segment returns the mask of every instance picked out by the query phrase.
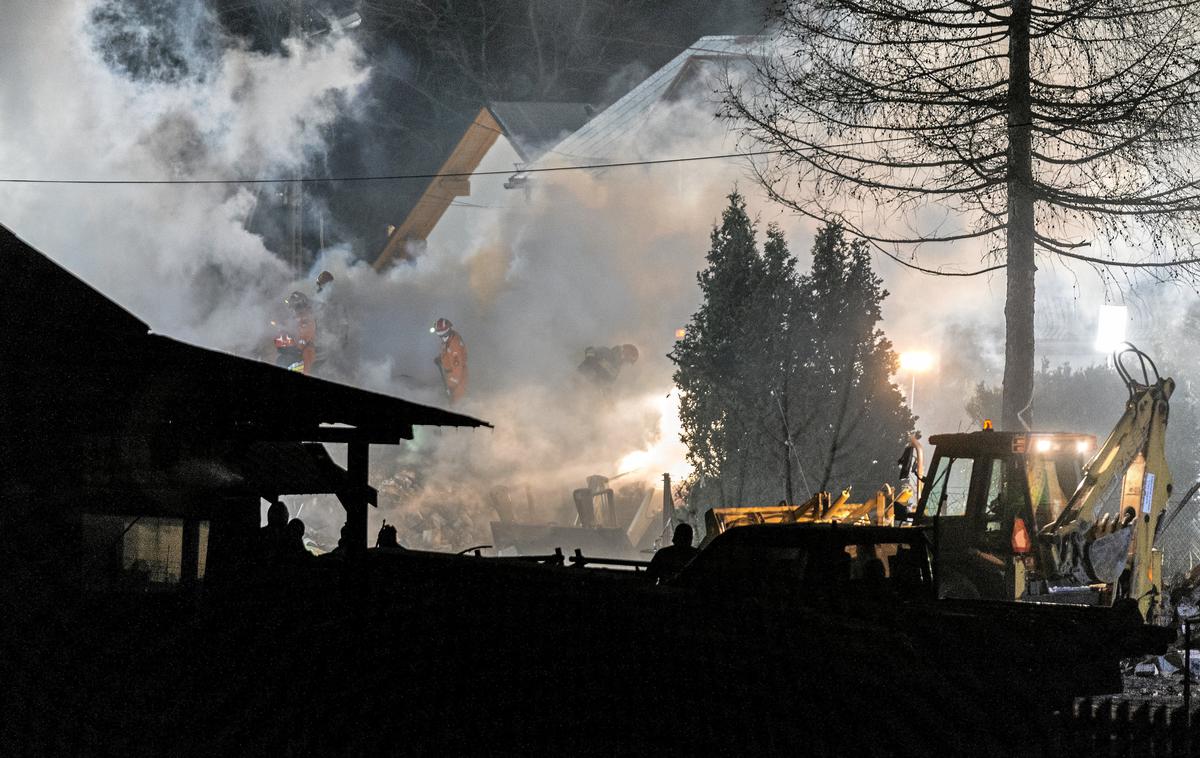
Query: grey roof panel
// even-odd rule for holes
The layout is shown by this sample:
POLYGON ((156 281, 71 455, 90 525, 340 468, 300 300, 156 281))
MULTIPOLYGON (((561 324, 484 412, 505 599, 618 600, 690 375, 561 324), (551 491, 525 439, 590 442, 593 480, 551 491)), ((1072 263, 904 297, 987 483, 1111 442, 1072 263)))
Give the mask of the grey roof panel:
POLYGON ((688 73, 689 65, 698 60, 714 61, 745 58, 754 54, 766 42, 762 36, 703 36, 628 93, 563 140, 545 152, 538 164, 598 162, 616 158, 612 150, 654 111, 659 104, 668 99, 680 75, 688 73))
POLYGON ((582 127, 595 113, 594 109, 587 103, 555 102, 493 102, 488 105, 493 117, 497 120, 524 160, 533 161, 540 157, 545 149, 582 127))

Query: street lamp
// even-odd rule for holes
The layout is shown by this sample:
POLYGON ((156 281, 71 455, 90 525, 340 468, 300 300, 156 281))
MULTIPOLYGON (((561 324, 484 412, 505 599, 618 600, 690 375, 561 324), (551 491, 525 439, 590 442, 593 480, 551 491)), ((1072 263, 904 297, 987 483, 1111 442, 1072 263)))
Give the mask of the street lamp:
POLYGON ((1125 306, 1111 305, 1101 305, 1099 310, 1097 332, 1095 348, 1098 352, 1107 353, 1112 353, 1126 338, 1127 310, 1125 306))
POLYGON ((925 351, 908 351, 900 353, 899 360, 901 370, 909 372, 911 376, 911 381, 909 399, 910 409, 915 415, 915 384, 917 374, 927 372, 933 367, 935 360, 933 354, 925 351))

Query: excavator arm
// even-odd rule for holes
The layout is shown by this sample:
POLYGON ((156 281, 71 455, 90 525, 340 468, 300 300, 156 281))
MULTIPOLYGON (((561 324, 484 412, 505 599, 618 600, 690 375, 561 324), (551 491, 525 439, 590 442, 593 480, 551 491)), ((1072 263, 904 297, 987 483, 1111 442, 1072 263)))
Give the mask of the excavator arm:
POLYGON ((1130 392, 1123 415, 1098 451, 1084 467, 1079 485, 1058 517, 1040 532, 1044 560, 1054 568, 1055 579, 1073 584, 1116 583, 1129 568, 1128 597, 1136 599, 1144 615, 1161 589, 1161 559, 1152 546, 1173 483, 1164 452, 1170 398, 1176 383, 1170 378, 1160 378, 1152 360, 1128 343, 1114 355, 1116 367, 1130 392), (1096 515, 1119 475, 1121 479, 1120 504, 1115 514, 1096 515), (1122 361, 1131 356, 1140 362, 1141 381, 1135 380, 1122 361))

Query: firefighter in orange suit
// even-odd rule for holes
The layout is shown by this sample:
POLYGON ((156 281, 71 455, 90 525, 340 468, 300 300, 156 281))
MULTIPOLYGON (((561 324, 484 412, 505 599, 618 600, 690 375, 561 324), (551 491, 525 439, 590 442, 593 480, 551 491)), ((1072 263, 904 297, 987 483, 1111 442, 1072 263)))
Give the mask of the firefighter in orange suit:
POLYGON ((315 345, 317 336, 316 323, 310 301, 302 292, 294 292, 284 301, 293 310, 293 323, 294 335, 297 344, 300 348, 304 374, 311 374, 316 357, 315 345))
POLYGON ((441 372, 447 394, 452 405, 461 400, 467 390, 467 351, 463 339, 452 327, 451 321, 439 317, 431 330, 442 340, 441 354, 434 360, 441 372))

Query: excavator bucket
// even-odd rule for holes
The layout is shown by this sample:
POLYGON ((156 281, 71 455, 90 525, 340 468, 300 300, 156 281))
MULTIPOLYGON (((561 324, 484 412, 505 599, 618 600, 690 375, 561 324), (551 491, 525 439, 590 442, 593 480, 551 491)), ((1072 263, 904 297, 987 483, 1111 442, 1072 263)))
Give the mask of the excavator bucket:
POLYGON ((1096 538, 1087 546, 1087 559, 1092 580, 1109 584, 1114 583, 1120 578, 1126 567, 1134 531, 1131 525, 1096 538))

